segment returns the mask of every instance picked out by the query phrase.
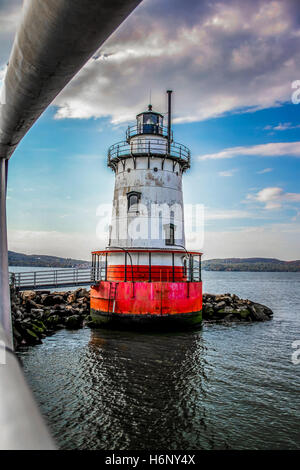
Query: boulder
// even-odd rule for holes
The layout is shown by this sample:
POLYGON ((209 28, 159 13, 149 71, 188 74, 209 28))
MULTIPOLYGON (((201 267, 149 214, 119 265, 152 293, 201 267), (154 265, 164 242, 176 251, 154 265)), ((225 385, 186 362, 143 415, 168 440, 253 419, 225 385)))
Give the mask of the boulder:
POLYGON ((83 288, 77 290, 77 299, 84 298, 88 299, 90 298, 90 294, 88 290, 87 292, 87 289, 83 288))
POLYGON ((37 308, 33 308, 30 313, 35 317, 40 318, 42 318, 44 315, 44 310, 42 309, 37 308))
POLYGON ((24 291, 21 293, 21 297, 23 301, 35 299, 36 295, 36 292, 32 290, 26 290, 28 291, 24 291))
POLYGON ((23 330, 23 337, 25 340, 26 344, 31 345, 37 344, 41 344, 42 342, 40 338, 33 330, 29 328, 25 328, 27 329, 23 330))
POLYGON ((226 315, 223 319, 224 321, 228 321, 232 322, 230 321, 235 321, 236 319, 235 315, 231 314, 226 315))
POLYGON ((34 301, 30 299, 27 299, 25 302, 25 307, 27 312, 30 312, 32 308, 37 309, 41 306, 34 301))
POLYGON ((44 323, 40 320, 34 320, 31 324, 31 328, 33 332, 37 334, 39 337, 43 337, 46 330, 47 329, 44 323))
POLYGON ((214 308, 215 308, 216 311, 221 310, 219 309, 224 309, 226 305, 225 301, 221 301, 217 303, 214 308))
POLYGON ((54 305, 57 304, 61 304, 65 303, 64 297, 61 295, 53 295, 53 299, 54 305))
POLYGON ((247 308, 243 308, 245 309, 239 309, 237 310, 237 314, 241 319, 246 320, 251 320, 251 313, 249 309, 247 308))
POLYGON ((69 295, 68 294, 67 301, 70 304, 75 302, 76 300, 76 291, 74 291, 74 292, 69 295))
POLYGON ((57 302, 51 294, 46 294, 41 296, 41 299, 44 306, 53 306, 58 303, 57 302))
POLYGON ((66 328, 71 329, 77 329, 81 327, 82 325, 82 321, 79 315, 72 315, 68 317, 67 317, 65 321, 65 324, 66 328))
POLYGON ((255 303, 253 303, 250 307, 251 315, 254 320, 259 321, 264 321, 269 320, 273 313, 272 312, 269 308, 261 304, 255 303))
POLYGON ((56 326, 60 323, 61 319, 60 319, 59 315, 51 315, 44 319, 46 326, 53 329, 57 327, 56 326))

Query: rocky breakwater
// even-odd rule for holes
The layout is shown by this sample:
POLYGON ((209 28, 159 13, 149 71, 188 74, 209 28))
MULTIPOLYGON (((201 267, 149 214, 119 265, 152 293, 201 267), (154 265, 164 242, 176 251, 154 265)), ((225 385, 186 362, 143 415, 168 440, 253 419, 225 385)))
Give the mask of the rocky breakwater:
MULTIPOLYGON (((23 345, 32 345, 41 343, 43 338, 62 328, 77 329, 86 326, 92 327, 93 323, 90 316, 90 292, 82 287, 74 291, 62 292, 38 291, 27 291, 19 292, 11 289, 11 300, 14 343, 16 348, 23 345)), ((244 322, 263 321, 271 319, 273 312, 266 306, 248 300, 244 300, 233 294, 216 295, 212 294, 203 294, 203 320, 209 322, 244 322)))
POLYGON ((203 320, 208 321, 217 322, 215 321, 230 322, 242 321, 244 322, 263 321, 270 320, 273 314, 272 310, 264 305, 245 299, 240 299, 237 295, 228 293, 226 294, 218 295, 206 293, 207 294, 203 294, 203 320))
POLYGON ((42 339, 58 330, 63 328, 72 329, 77 329, 89 324, 90 319, 89 314, 90 305, 89 298, 89 291, 80 288, 74 291, 62 292, 38 291, 29 291, 17 292, 11 289, 11 303, 13 327, 14 343, 16 348, 23 345, 30 345, 42 343, 42 339))

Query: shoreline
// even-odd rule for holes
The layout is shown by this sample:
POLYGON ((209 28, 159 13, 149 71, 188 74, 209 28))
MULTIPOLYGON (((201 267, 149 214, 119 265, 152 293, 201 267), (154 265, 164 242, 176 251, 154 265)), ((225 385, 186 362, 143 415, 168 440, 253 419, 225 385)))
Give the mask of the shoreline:
MULTIPOLYGON (((96 327, 90 315, 89 291, 84 288, 79 288, 74 291, 54 292, 48 290, 40 291, 25 291, 19 292, 11 288, 11 304, 13 328, 14 343, 16 350, 21 346, 40 344, 44 338, 63 328, 72 330, 86 327, 96 327)), ((240 299, 236 294, 216 294, 204 293, 203 298, 203 323, 244 323, 268 321, 273 317, 273 311, 264 305, 245 299, 240 299)))

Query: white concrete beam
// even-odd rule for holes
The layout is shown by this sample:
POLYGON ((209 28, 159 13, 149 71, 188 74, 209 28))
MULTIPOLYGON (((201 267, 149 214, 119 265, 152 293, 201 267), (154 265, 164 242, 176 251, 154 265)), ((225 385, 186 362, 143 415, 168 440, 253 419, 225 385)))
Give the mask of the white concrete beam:
POLYGON ((5 79, 1 101, 0 120, 0 158, 9 158, 22 138, 46 108, 93 54, 116 29, 142 0, 24 0, 23 17, 15 39, 5 79))

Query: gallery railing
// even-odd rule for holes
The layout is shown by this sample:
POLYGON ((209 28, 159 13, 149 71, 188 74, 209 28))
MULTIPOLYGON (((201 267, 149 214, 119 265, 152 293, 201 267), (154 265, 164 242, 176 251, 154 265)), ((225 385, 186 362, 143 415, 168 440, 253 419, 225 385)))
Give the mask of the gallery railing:
POLYGON ((113 167, 113 165, 123 158, 127 158, 133 156, 164 156, 175 160, 182 164, 186 168, 190 167, 191 152, 185 145, 175 142, 170 143, 170 153, 168 150, 168 144, 167 140, 157 139, 142 138, 130 142, 122 141, 110 146, 108 150, 108 166, 113 167))
POLYGON ((159 281, 164 282, 201 282, 201 257, 202 253, 174 250, 159 250, 118 249, 114 250, 103 250, 92 253, 92 279, 94 282, 101 281, 134 282, 138 281, 155 282, 159 281), (169 258, 169 264, 164 256, 164 266, 153 264, 153 253, 167 254, 169 258), (142 264, 136 265, 131 261, 135 253, 146 255, 142 264), (116 253, 120 254, 122 261, 115 265, 110 263, 109 257, 116 253), (176 256, 179 252, 184 258, 182 266, 176 266, 176 256))

